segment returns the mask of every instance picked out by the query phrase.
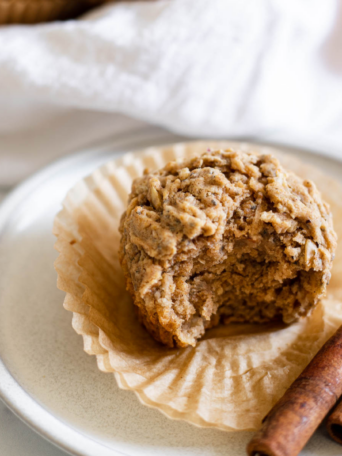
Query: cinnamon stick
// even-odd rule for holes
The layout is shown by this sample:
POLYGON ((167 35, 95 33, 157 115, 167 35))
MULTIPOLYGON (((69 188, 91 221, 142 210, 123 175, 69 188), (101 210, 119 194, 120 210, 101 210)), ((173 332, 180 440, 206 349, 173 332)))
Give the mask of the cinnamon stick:
POLYGON ((326 343, 316 355, 310 363, 285 393, 284 395, 264 419, 262 428, 256 434, 247 446, 247 452, 249 456, 297 456, 328 412, 334 405, 342 393, 342 325, 337 331, 326 343))
POLYGON ((342 444, 342 402, 340 402, 336 407, 328 418, 326 426, 329 434, 337 443, 342 444))

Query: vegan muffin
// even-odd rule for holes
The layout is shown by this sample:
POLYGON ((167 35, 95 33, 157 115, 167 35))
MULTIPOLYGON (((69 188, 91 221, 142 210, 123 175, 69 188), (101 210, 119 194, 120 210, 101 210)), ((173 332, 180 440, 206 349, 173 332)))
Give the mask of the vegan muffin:
POLYGON ((314 183, 285 170, 274 156, 235 150, 208 151, 199 157, 169 164, 159 171, 151 173, 146 170, 143 177, 134 180, 127 209, 121 218, 120 231, 122 236, 119 255, 129 290, 136 306, 140 320, 155 339, 171 347, 194 345, 207 329, 219 323, 263 323, 277 321, 291 323, 310 312, 324 295, 330 279, 332 263, 336 246, 336 236, 329 207, 322 199, 314 183))

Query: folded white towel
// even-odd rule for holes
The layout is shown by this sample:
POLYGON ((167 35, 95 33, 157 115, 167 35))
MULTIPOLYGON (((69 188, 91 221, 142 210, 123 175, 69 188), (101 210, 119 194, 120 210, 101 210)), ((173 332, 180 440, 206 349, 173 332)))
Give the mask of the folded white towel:
POLYGON ((114 125, 118 128, 116 112, 139 120, 154 123, 185 135, 222 137, 243 135, 293 140, 297 138, 308 145, 315 144, 338 152, 342 146, 342 3, 337 0, 210 0, 158 0, 147 2, 125 2, 110 4, 95 11, 78 21, 59 22, 36 26, 13 26, 0 28, 0 186, 20 179, 35 166, 75 147, 110 134, 114 125))

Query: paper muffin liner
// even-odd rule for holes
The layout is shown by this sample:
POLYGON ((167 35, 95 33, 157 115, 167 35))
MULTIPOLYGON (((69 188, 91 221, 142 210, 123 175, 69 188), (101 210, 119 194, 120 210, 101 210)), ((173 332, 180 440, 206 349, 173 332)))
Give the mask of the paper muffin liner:
POLYGON ((342 188, 328 176, 290 156, 270 148, 244 143, 208 141, 150 148, 140 153, 130 153, 101 167, 70 190, 63 203, 63 210, 55 217, 54 232, 57 237, 56 248, 60 254, 55 264, 58 275, 58 287, 66 293, 64 307, 73 313, 72 325, 75 331, 83 336, 85 352, 96 356, 99 370, 113 373, 120 388, 134 391, 142 403, 158 409, 170 418, 181 419, 199 426, 214 427, 229 431, 258 429, 262 419, 326 341, 342 323, 342 285, 338 278, 342 268, 342 249, 338 245, 328 296, 309 316, 289 326, 271 324, 265 325, 237 325, 219 326, 208 331, 195 347, 171 349, 156 342, 138 322, 131 299, 125 289, 125 280, 118 261, 119 240, 118 225, 126 204, 132 180, 142 174, 144 168, 158 169, 171 160, 202 154, 206 149, 233 148, 251 149, 276 154, 286 168, 294 171, 300 176, 314 180, 331 207, 334 217, 334 226, 338 235, 342 237, 342 188))
POLYGON ((0 24, 11 24, 15 23, 28 24, 38 23, 56 20, 68 19, 81 14, 90 8, 105 2, 107 0, 0 0, 0 24))

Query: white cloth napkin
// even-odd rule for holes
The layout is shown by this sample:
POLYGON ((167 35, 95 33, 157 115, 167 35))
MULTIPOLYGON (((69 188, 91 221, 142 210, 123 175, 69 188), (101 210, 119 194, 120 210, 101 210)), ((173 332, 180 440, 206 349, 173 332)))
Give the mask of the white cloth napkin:
MULTIPOLYGON (((120 130, 124 122, 118 113, 140 121, 152 123, 182 134, 198 137, 256 136, 304 143, 337 154, 342 150, 342 2, 337 0, 204 0, 158 0, 139 2, 120 2, 100 8, 78 21, 59 22, 36 26, 13 26, 0 28, 0 186, 13 184, 35 168, 59 155, 120 130)), ((131 122, 125 118, 126 129, 131 122)))

